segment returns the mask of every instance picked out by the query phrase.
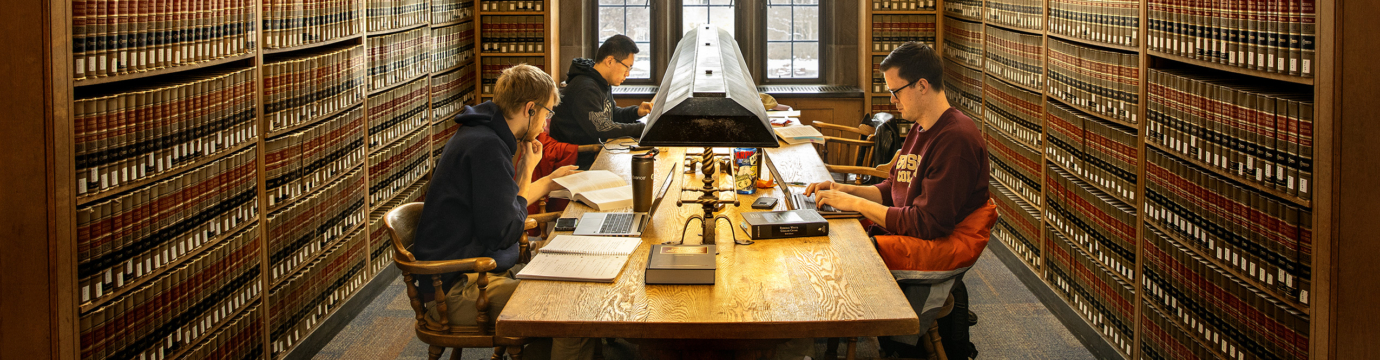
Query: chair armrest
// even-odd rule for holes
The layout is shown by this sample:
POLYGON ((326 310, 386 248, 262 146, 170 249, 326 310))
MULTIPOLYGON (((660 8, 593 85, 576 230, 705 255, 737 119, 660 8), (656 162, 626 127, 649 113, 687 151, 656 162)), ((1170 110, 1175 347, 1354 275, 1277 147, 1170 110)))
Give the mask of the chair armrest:
POLYGON ((845 126, 819 121, 813 121, 811 125, 822 129, 826 129, 849 132, 865 136, 869 136, 873 134, 854 127, 845 126))
POLYGON ((596 144, 591 144, 587 145, 580 145, 576 148, 578 153, 597 153, 602 150, 602 145, 596 144))
POLYGON ((824 136, 825 143, 834 142, 849 144, 864 147, 869 147, 875 145, 872 141, 842 138, 829 136, 824 136))
POLYGON ((494 259, 487 257, 472 258, 453 260, 429 261, 406 261, 395 259, 396 266, 402 271, 408 273, 422 275, 432 275, 459 272, 474 272, 483 273, 495 270, 497 265, 494 259))
POLYGON ((873 176, 875 177, 886 178, 890 175, 889 172, 879 170, 875 168, 856 166, 826 165, 827 172, 835 173, 856 174, 873 176))

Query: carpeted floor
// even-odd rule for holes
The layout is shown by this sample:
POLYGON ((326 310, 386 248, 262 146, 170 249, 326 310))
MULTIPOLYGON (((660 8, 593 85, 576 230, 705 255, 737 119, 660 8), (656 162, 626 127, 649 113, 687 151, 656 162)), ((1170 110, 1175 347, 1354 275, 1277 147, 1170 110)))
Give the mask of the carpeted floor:
MULTIPOLYGON (((1095 358, 988 249, 965 278, 970 294, 970 307, 979 315, 979 323, 971 329, 971 339, 979 351, 978 359, 1090 359, 1095 358)), ((315 359, 427 359, 427 346, 416 339, 411 327, 414 319, 400 278, 395 281, 315 355, 315 359)), ((621 340, 604 348, 605 357, 610 360, 633 359, 635 351, 631 344, 621 340)), ((858 358, 877 358, 878 352, 876 339, 865 339, 859 342, 858 358)), ((466 349, 462 359, 489 359, 493 349, 466 349)), ((818 353, 823 354, 824 342, 821 338, 817 343, 818 353)))

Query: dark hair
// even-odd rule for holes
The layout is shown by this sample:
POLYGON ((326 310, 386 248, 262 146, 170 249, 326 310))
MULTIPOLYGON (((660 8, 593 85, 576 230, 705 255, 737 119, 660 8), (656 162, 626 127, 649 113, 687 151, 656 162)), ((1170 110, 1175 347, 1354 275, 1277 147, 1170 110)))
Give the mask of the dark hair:
POLYGON ((944 90, 943 77, 944 70, 942 60, 936 51, 929 45, 917 42, 908 42, 893 50, 881 63, 879 69, 883 72, 888 71, 893 68, 898 68, 898 76, 908 83, 917 81, 924 78, 936 92, 944 90))
POLYGON ((627 58, 631 55, 639 53, 641 51, 631 38, 624 35, 618 34, 611 37, 604 41, 597 51, 594 60, 599 62, 610 56, 614 57, 615 61, 621 61, 627 58))

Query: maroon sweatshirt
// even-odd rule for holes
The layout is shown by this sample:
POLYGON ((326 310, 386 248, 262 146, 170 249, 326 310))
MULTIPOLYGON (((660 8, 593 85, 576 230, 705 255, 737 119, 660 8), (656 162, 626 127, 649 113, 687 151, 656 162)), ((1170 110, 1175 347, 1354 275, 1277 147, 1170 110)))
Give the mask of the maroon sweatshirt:
POLYGON ((988 201, 989 161, 984 139, 976 124, 968 117, 952 106, 930 128, 919 131, 912 130, 905 140, 888 179, 878 185, 884 205, 888 207, 885 229, 894 234, 930 240, 941 238, 950 234, 959 222, 988 201))

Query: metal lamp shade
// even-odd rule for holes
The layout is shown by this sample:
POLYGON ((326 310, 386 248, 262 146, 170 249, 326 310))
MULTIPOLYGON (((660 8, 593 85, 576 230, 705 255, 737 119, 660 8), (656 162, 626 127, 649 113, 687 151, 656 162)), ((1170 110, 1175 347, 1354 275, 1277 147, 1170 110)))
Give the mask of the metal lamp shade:
POLYGON ((664 77, 646 127, 638 143, 644 146, 701 147, 774 147, 779 146, 740 50, 733 38, 717 27, 705 26, 686 33, 669 61, 670 69, 664 77))

